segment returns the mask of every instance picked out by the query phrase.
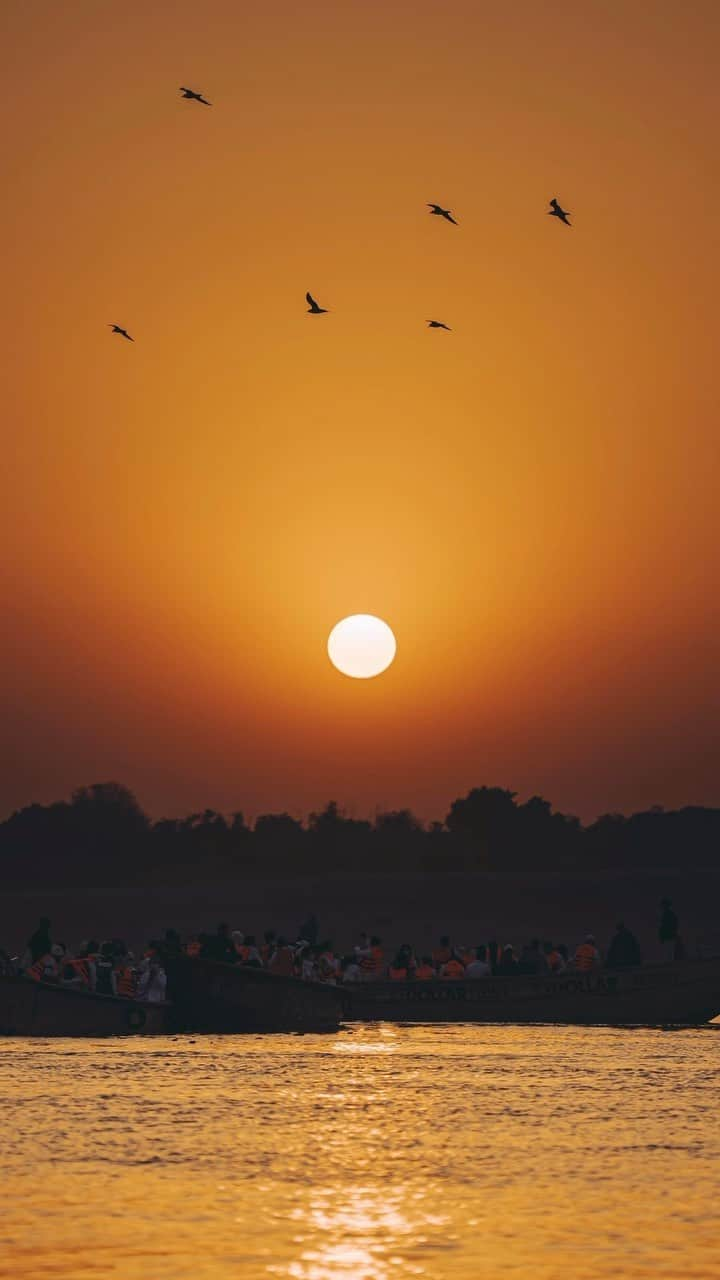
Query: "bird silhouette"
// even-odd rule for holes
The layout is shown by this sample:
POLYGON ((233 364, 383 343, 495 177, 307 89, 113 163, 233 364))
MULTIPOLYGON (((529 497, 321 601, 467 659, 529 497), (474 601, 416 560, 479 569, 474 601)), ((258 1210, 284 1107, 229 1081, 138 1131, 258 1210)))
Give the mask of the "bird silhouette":
POLYGON ((121 336, 127 340, 133 342, 134 340, 125 329, 115 324, 109 324, 108 327, 110 327, 113 333, 121 336))
POLYGON ((308 314, 318 315, 327 313, 327 309, 320 307, 316 300, 312 296, 308 291, 306 294, 306 300, 308 304, 308 314))
POLYGON ((555 216, 568 226, 572 226, 569 220, 569 211, 564 210, 560 205, 557 199, 554 198, 549 201, 551 207, 547 212, 548 216, 555 216))
POLYGON ((451 331, 450 327, 445 324, 445 323, 433 320, 427 322, 428 327, 447 330, 447 331, 451 331))
POLYGON ((428 206, 432 215, 440 216, 444 218, 454 225, 459 225, 453 217, 449 209, 445 209, 439 205, 428 202, 428 206))
POLYGON ((193 100, 205 105, 211 106, 212 104, 204 98, 201 94, 186 87, 180 87, 180 91, 184 99, 189 100, 193 100))

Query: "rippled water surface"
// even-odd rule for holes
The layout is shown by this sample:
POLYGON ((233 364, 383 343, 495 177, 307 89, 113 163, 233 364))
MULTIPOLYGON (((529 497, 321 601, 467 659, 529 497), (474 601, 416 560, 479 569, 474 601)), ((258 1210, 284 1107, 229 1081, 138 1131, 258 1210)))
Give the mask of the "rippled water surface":
POLYGON ((387 1025, 346 1030, 336 1036, 0 1042, 0 1140, 4 1154, 0 1222, 0 1277, 122 1277, 141 1280, 289 1277, 299 1280, 387 1280, 421 1276, 437 1280, 662 1277, 720 1276, 718 1075, 720 1030, 680 1031, 487 1027, 398 1027, 387 1025))

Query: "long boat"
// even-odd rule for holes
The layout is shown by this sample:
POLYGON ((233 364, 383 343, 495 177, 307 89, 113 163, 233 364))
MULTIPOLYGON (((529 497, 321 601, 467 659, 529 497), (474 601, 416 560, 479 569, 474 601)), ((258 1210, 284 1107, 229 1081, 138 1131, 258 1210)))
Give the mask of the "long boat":
POLYGON ((341 990, 328 984, 277 975, 260 969, 201 958, 179 957, 166 962, 168 992, 173 1008, 172 1022, 175 1030, 206 1032, 248 1032, 335 1031, 342 1022, 343 1000, 341 990))
POLYGON ((0 975, 0 1035, 43 1037, 97 1037, 164 1033, 168 1028, 169 1005, 163 1003, 144 1002, 36 981, 26 977, 0 975))
POLYGON ((556 976, 515 976, 453 981, 365 981, 343 987, 345 1021, 448 1022, 597 1025, 703 1025, 720 1014, 720 957, 678 963, 584 973, 571 970, 556 976))

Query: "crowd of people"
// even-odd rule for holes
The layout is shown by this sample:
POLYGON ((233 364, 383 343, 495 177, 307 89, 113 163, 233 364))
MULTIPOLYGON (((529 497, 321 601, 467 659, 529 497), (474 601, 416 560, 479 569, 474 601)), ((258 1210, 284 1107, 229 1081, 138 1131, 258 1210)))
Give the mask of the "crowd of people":
POLYGON ((29 979, 102 994, 152 1002, 162 1002, 166 999, 167 979, 160 949, 151 944, 139 959, 120 938, 100 942, 92 938, 82 942, 75 950, 70 950, 64 942, 52 940, 50 920, 44 916, 19 957, 0 956, 3 971, 24 974, 29 979))
MULTIPOLYGON (((321 939, 315 915, 304 921, 293 941, 269 928, 261 939, 221 923, 214 933, 199 933, 184 942, 177 930, 169 928, 161 939, 152 939, 138 959, 120 938, 107 941, 86 940, 74 952, 51 937, 50 921, 43 917, 27 944, 24 954, 13 961, 5 959, 4 967, 36 980, 132 999, 163 1002, 167 994, 166 964, 181 957, 201 958, 266 970, 274 974, 334 984, 386 980, 393 982, 477 980, 493 976, 558 975, 570 970, 588 974, 602 967, 620 969, 641 965, 642 957, 636 935, 621 921, 604 955, 590 932, 572 951, 565 943, 535 938, 520 948, 494 939, 472 946, 455 943, 449 935, 442 935, 434 949, 419 952, 408 942, 389 952, 378 935, 361 934, 350 951, 338 952, 329 938, 321 939)), ((667 960, 685 958, 676 916, 669 900, 663 899, 658 935, 667 960)))

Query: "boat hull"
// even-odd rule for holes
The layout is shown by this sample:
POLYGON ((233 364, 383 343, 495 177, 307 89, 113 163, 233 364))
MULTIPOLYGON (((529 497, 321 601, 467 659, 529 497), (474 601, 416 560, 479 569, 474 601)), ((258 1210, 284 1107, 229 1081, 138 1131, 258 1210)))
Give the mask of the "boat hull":
POLYGON ((11 1036, 56 1037, 97 1037, 163 1033, 167 1028, 167 1005, 147 1003, 37 982, 22 976, 0 976, 0 1034, 11 1036))
POLYGON ((183 957, 167 962, 168 992, 172 1002, 174 1030, 239 1033, 246 1032, 334 1031, 340 1026, 343 1006, 342 993, 334 986, 277 975, 253 968, 208 960, 183 957))
POLYGON ((345 1021, 454 1022, 591 1025, 702 1025, 720 1014, 720 959, 716 959, 593 973, 568 972, 559 976, 495 977, 471 981, 392 982, 384 981, 360 983, 343 991, 345 1021))

